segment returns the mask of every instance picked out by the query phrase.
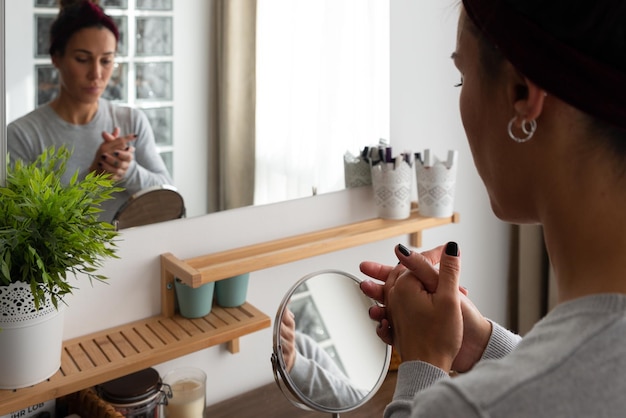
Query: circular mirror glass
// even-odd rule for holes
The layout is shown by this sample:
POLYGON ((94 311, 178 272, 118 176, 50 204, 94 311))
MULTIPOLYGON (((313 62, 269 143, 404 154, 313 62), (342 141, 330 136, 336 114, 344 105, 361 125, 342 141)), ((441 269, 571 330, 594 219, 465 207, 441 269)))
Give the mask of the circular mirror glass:
POLYGON ((348 273, 336 270, 324 270, 304 276, 287 293, 278 309, 274 324, 272 361, 276 382, 289 400, 300 408, 332 413, 336 415, 355 409, 369 400, 376 392, 386 376, 391 355, 391 348, 377 337, 375 330, 376 324, 367 316, 367 311, 375 302, 363 294, 359 287, 360 279, 348 273))

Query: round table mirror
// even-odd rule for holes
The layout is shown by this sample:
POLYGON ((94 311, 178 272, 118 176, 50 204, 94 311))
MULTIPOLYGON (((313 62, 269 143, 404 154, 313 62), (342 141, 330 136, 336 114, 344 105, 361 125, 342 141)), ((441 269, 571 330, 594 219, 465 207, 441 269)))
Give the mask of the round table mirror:
POLYGON ((274 324, 272 362, 275 379, 282 392, 296 407, 330 413, 336 418, 341 413, 356 409, 372 398, 383 382, 388 370, 392 349, 377 337, 375 330, 376 323, 368 317, 367 311, 375 302, 363 294, 359 287, 360 279, 348 273, 336 270, 324 270, 304 276, 287 292, 278 309, 274 324))

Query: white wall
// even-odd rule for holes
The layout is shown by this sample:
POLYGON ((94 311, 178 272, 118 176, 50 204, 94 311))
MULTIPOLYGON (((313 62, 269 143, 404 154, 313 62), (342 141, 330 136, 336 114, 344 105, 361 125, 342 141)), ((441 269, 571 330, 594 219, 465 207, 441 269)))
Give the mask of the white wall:
MULTIPOLYGON (((483 187, 475 172, 458 117, 457 92, 451 86, 459 81, 448 57, 454 48, 456 9, 440 5, 441 1, 417 2, 410 0, 394 0, 392 6, 392 134, 391 139, 395 147, 417 150, 428 147, 438 154, 451 148, 458 149, 460 153, 456 207, 461 214, 461 223, 423 232, 423 242, 426 249, 453 239, 459 243, 463 259, 462 285, 468 288, 472 298, 485 315, 502 322, 506 319, 506 309, 509 228, 492 216, 483 187)), ((109 284, 76 282, 81 288, 70 301, 66 317, 66 339, 159 313, 159 254, 170 251, 182 259, 376 216, 370 189, 364 188, 255 208, 245 208, 124 231, 119 251, 120 259, 107 262, 102 272, 110 277, 109 284)), ((215 347, 157 366, 162 373, 179 366, 191 364, 205 368, 208 375, 207 402, 211 404, 273 381, 270 363, 272 341, 270 328, 241 338, 241 353, 232 356, 223 346, 215 347)), ((405 236, 251 273, 249 301, 273 318, 283 295, 295 281, 309 272, 331 268, 344 270, 357 275, 359 262, 366 259, 395 264, 393 246, 399 242, 408 243, 405 236)))

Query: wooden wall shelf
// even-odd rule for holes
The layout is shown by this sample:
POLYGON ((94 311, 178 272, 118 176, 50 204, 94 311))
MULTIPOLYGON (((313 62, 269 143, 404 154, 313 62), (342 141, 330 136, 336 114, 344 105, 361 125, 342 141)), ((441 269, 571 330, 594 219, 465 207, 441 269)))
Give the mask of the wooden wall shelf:
POLYGON ((255 271, 406 234, 411 236, 410 246, 421 247, 421 230, 459 222, 459 214, 446 218, 421 218, 415 208, 409 218, 404 220, 386 220, 378 218, 314 232, 184 260, 180 260, 170 253, 161 254, 161 279, 162 315, 156 316, 63 342, 62 368, 48 380, 31 387, 15 390, 0 390, 0 416, 13 412, 34 404, 63 396, 202 349, 226 342, 232 353, 239 352, 239 337, 271 326, 270 318, 248 303, 238 308, 224 308, 214 305, 211 313, 204 318, 186 319, 175 313, 175 277, 194 287, 240 274, 255 271))
MULTIPOLYGON (((164 285, 172 287, 175 276, 191 287, 197 287, 203 284, 236 275, 263 269, 345 249, 406 234, 411 234, 411 246, 421 247, 421 230, 459 222, 459 213, 454 213, 452 217, 440 218, 421 217, 415 208, 409 218, 401 220, 389 220, 377 218, 341 226, 234 249, 184 260, 180 260, 170 253, 162 254, 161 259, 164 285)), ((172 305, 168 309, 172 313, 172 305)))

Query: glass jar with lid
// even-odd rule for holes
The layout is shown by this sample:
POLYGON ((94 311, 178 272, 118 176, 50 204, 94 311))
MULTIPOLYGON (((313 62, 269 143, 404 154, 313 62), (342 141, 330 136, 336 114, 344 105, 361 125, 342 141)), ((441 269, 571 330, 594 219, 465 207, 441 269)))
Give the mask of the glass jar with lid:
POLYGON ((104 400, 110 404, 121 414, 126 418, 162 418, 162 405, 166 404, 168 396, 171 396, 171 392, 162 382, 158 372, 152 368, 148 368, 101 384, 96 387, 99 396, 104 400))

